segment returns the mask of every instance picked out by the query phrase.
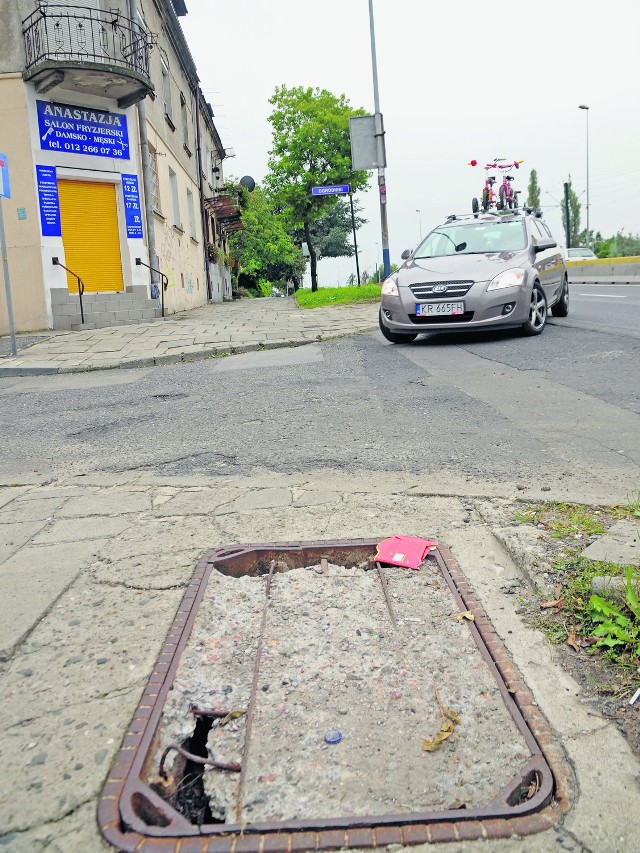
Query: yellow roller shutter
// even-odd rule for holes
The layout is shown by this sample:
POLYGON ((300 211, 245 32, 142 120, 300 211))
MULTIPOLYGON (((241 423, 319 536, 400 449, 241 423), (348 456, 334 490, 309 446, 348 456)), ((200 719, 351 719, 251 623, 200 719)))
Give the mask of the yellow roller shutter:
MULTIPOLYGON (((65 266, 81 277, 87 292, 124 290, 115 189, 114 184, 83 181, 59 180, 58 185, 63 242, 65 253, 65 266)), ((68 274, 68 289, 77 293, 77 280, 68 274)))

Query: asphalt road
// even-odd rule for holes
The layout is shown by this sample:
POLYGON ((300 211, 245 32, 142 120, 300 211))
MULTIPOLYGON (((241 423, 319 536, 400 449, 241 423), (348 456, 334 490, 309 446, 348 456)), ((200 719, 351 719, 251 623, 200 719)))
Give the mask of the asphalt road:
POLYGON ((574 325, 579 324, 586 328, 606 329, 640 337, 640 284, 615 285, 609 284, 577 284, 570 284, 570 294, 571 302, 570 315, 566 322, 574 325))
POLYGON ((637 368, 640 355, 640 337, 621 330, 594 333, 588 326, 593 313, 586 298, 575 294, 571 318, 553 321, 540 337, 527 339, 515 332, 422 337, 409 346, 389 346, 377 332, 295 349, 253 353, 211 361, 138 370, 0 380, 0 427, 3 437, 1 468, 5 477, 37 473, 54 479, 66 473, 153 471, 168 475, 248 474, 256 468, 284 472, 309 472, 328 466, 344 472, 374 471, 415 473, 421 477, 446 472, 469 481, 558 485, 570 478, 624 494, 640 483, 640 380, 637 368))

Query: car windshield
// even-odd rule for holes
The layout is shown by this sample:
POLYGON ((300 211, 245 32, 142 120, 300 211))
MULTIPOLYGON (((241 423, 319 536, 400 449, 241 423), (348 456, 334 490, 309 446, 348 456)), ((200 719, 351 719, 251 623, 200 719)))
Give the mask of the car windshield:
POLYGON ((590 249, 582 248, 575 248, 573 249, 568 249, 568 257, 595 257, 595 254, 590 249))
POLYGON ((440 257, 461 254, 476 254, 510 252, 526 249, 527 241, 525 226, 523 220, 513 220, 508 222, 492 221, 469 224, 451 225, 436 229, 427 236, 414 252, 413 258, 425 258, 440 257))

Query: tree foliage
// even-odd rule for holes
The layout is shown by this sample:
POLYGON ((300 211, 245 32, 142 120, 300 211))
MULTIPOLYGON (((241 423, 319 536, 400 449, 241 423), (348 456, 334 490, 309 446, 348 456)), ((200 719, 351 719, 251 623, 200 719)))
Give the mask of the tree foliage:
POLYGON ((568 191, 569 201, 569 229, 567 229, 566 214, 566 209, 564 203, 562 207, 562 217, 565 234, 568 235, 568 243, 567 248, 580 246, 580 215, 581 205, 576 194, 572 188, 570 175, 569 178, 569 187, 568 191))
POLYGON ((622 230, 617 232, 614 236, 604 239, 599 231, 596 233, 594 241, 594 251, 597 256, 601 258, 614 257, 623 257, 640 256, 640 234, 626 234, 622 230))
MULTIPOLYGON (((310 223, 310 230, 317 260, 328 257, 352 257, 355 253, 353 242, 353 227, 349 203, 336 198, 333 204, 327 206, 324 213, 317 219, 310 223)), ((368 221, 359 214, 362 207, 354 200, 354 217, 356 230, 368 221)), ((303 242, 305 238, 303 228, 297 228, 292 233, 295 242, 303 242)))
POLYGON ((533 167, 530 172, 527 195, 527 206, 536 209, 540 208, 540 188, 538 184, 538 179, 537 172, 533 167))
POLYGON ((304 273, 306 263, 299 248, 294 243, 286 228, 285 216, 274 211, 263 189, 257 186, 249 196, 241 217, 244 229, 233 234, 230 241, 230 251, 238 263, 238 274, 255 283, 257 289, 264 290, 257 285, 260 280, 274 281, 291 279, 298 280, 304 273))
POLYGON ((272 148, 269 155, 269 172, 265 182, 268 189, 281 207, 289 222, 290 228, 302 228, 310 252, 312 290, 317 290, 317 254, 311 231, 311 223, 320 218, 327 209, 335 204, 335 197, 312 196, 311 191, 313 186, 349 184, 353 191, 366 188, 368 179, 367 171, 352 171, 349 126, 349 117, 364 114, 364 110, 352 108, 344 95, 337 96, 324 89, 279 86, 269 102, 274 107, 269 119, 272 126, 272 148))

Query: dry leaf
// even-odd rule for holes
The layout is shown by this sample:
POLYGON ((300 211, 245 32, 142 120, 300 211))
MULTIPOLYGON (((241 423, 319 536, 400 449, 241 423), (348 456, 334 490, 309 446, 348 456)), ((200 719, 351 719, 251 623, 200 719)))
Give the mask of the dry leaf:
POLYGON ((576 629, 575 627, 572 627, 569 632, 566 641, 567 644, 571 647, 577 652, 580 652, 580 642, 577 636, 576 629))
POLYGON ((564 607, 565 601, 564 599, 560 599, 551 601, 540 604, 540 609, 552 608, 556 608, 560 609, 564 607))
POLYGON ((229 722, 245 715, 247 711, 240 709, 230 711, 221 721, 219 725, 224 726, 229 722))
POLYGON ((447 708, 445 712, 449 718, 444 720, 438 733, 432 738, 423 739, 422 744, 423 750, 431 752, 435 751, 450 737, 455 733, 455 725, 459 720, 459 716, 455 710, 447 708))
POLYGON ((449 708, 444 708, 444 714, 452 723, 457 724, 460 722, 460 717, 458 713, 455 709, 449 708))
POLYGON ((474 621, 475 619, 474 614, 469 611, 465 611, 457 614, 456 618, 458 622, 462 622, 464 618, 470 621, 474 621))
POLYGON ((441 729, 435 737, 430 739, 423 739, 422 744, 423 750, 432 752, 440 748, 441 744, 453 734, 453 727, 451 723, 447 724, 452 728, 448 729, 444 729, 447 723, 444 723, 441 729))

